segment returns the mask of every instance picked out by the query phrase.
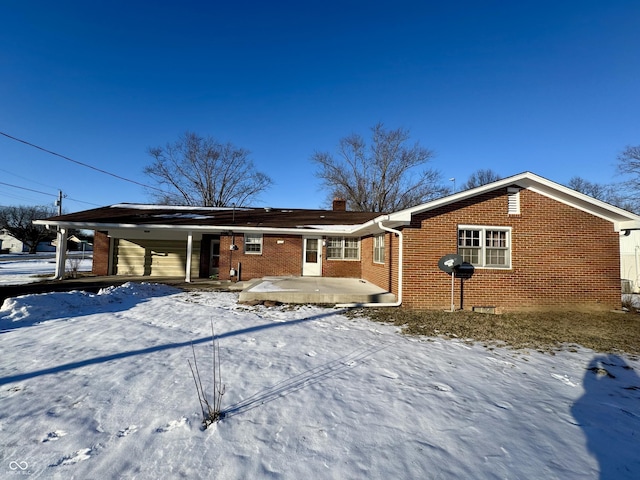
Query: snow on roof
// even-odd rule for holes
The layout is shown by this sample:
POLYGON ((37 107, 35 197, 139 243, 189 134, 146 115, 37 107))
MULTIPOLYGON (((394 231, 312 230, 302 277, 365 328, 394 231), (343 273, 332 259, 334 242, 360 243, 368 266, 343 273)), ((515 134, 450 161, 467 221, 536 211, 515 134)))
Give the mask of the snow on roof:
POLYGON ((245 210, 250 210, 249 208, 241 207, 205 207, 166 205, 144 204, 137 204, 122 203, 111 205, 110 208, 122 208, 144 210, 156 210, 160 209, 182 211, 204 210, 215 211, 245 210))
POLYGON ((185 219, 202 220, 209 219, 215 217, 212 215, 204 215, 192 213, 174 213, 170 214, 160 214, 150 215, 154 218, 165 219, 185 219))
POLYGON ((323 230, 342 231, 346 232, 354 230, 361 225, 358 224, 346 225, 339 224, 334 225, 308 225, 300 226, 300 228, 307 228, 323 230))

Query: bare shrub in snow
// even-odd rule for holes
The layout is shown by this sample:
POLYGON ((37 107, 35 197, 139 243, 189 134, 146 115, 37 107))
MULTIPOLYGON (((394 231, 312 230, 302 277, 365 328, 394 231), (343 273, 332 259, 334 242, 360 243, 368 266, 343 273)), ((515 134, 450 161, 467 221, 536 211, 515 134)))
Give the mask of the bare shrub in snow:
POLYGON ((213 326, 213 321, 211 321, 212 339, 212 346, 211 350, 212 356, 212 370, 213 392, 209 396, 204 388, 199 370, 194 346, 192 343, 193 365, 189 359, 188 361, 196 388, 197 394, 203 417, 202 425, 205 430, 212 424, 224 418, 224 414, 221 409, 221 403, 226 387, 222 382, 221 375, 219 345, 216 339, 213 326))
POLYGON ((67 267, 69 274, 72 278, 77 278, 78 276, 79 268, 81 263, 81 259, 79 258, 68 258, 67 261, 67 267))

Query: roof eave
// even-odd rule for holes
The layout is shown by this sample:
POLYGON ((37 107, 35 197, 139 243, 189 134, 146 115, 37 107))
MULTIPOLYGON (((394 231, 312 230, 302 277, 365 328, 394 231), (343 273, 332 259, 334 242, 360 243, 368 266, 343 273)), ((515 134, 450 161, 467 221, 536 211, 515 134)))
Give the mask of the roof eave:
POLYGON ((34 220, 34 224, 47 226, 47 228, 54 227, 90 230, 155 230, 164 231, 168 230, 190 232, 255 232, 279 234, 287 234, 300 235, 304 234, 315 235, 321 234, 342 236, 346 234, 353 234, 359 229, 360 225, 355 225, 350 228, 337 228, 334 226, 328 226, 325 229, 320 226, 313 226, 287 227, 283 228, 279 227, 271 227, 232 225, 220 225, 216 226, 196 225, 141 224, 115 223, 79 222, 66 222, 42 220, 34 220))
POLYGON ((614 230, 618 232, 625 231, 625 232, 635 230, 640 230, 640 221, 624 221, 620 222, 615 222, 614 225, 614 230))
POLYGON ((391 214, 390 221, 409 223, 413 215, 428 211, 505 187, 516 185, 524 189, 528 189, 614 223, 627 221, 640 222, 640 216, 594 198, 530 172, 526 172, 471 189, 460 192, 391 214))

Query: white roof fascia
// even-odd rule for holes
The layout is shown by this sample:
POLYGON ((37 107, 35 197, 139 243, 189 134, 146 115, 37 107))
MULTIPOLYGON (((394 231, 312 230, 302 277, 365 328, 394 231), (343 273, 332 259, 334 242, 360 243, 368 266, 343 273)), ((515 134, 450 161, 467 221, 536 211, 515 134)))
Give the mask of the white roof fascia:
POLYGON ((621 231, 640 230, 640 221, 625 221, 621 222, 618 222, 614 223, 614 227, 615 231, 621 231))
POLYGON ((528 177, 519 182, 518 185, 555 200, 616 224, 620 222, 636 222, 640 221, 640 216, 628 211, 574 190, 570 188, 538 176, 534 174, 528 173, 528 177))
MULTIPOLYGON (((414 215, 515 184, 606 220, 612 222, 616 231, 640 228, 640 216, 596 199, 544 178, 530 172, 525 172, 478 187, 460 192, 390 214, 384 214, 362 224, 352 225, 307 225, 296 228, 256 227, 233 225, 217 226, 156 224, 152 225, 126 224, 107 224, 83 222, 63 222, 40 220, 35 220, 33 224, 98 230, 119 229, 163 230, 168 229, 191 231, 228 232, 254 232, 290 234, 363 235, 384 231, 378 226, 381 221, 385 226, 393 228, 409 224, 414 215)), ((158 206, 119 204, 111 207, 150 209, 158 206)), ((172 207, 177 210, 188 210, 194 207, 172 207)), ((221 210, 217 207, 207 207, 213 210, 221 210)))
MULTIPOLYGON (((361 236, 382 233, 386 231, 380 227, 381 222, 386 227, 394 228, 409 223, 403 221, 399 222, 396 220, 392 221, 389 214, 381 214, 381 215, 363 224, 357 226, 352 233, 361 236)), ((410 222, 410 216, 409 219, 410 222)))
POLYGON ((177 230, 199 232, 233 232, 237 233, 248 232, 254 232, 280 234, 305 235, 305 234, 314 235, 322 234, 331 235, 337 235, 354 234, 361 225, 355 225, 303 226, 295 228, 256 227, 237 225, 224 225, 216 226, 194 225, 134 224, 75 222, 65 222, 41 220, 34 220, 33 224, 66 228, 97 230, 125 229, 136 230, 177 230))
POLYGON ((438 208, 443 206, 515 184, 524 189, 529 189, 550 198, 609 221, 615 225, 620 222, 631 221, 640 222, 640 216, 591 197, 559 184, 546 179, 530 172, 526 172, 497 181, 482 186, 467 190, 391 214, 389 220, 409 223, 413 215, 438 208))

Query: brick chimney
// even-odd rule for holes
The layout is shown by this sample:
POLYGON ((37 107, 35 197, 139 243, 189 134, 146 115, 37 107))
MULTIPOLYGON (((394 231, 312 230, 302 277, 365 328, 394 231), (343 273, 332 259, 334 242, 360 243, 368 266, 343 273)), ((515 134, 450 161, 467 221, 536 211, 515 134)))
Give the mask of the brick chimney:
POLYGON ((332 207, 333 211, 346 211, 346 200, 339 198, 335 198, 333 201, 333 205, 332 207))

